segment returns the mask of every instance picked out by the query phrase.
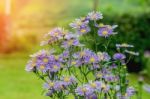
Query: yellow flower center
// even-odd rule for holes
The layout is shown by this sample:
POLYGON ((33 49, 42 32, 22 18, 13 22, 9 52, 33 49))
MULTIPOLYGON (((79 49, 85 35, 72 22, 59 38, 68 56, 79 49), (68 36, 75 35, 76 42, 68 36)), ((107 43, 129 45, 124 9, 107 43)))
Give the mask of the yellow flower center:
POLYGON ((102 75, 101 74, 97 74, 97 77, 102 77, 102 75))
POLYGON ((75 65, 77 63, 74 61, 72 61, 72 65, 75 65))
POLYGON ((73 40, 69 40, 68 43, 68 45, 72 45, 73 44, 73 40))
POLYGON ((36 63, 32 63, 32 65, 30 66, 35 67, 36 65, 36 63))
POLYGON ((80 26, 82 24, 81 21, 77 21, 77 25, 80 26))
POLYGON ((96 88, 96 84, 95 83, 91 83, 91 87, 96 88))
POLYGON ((102 84, 102 88, 105 89, 106 89, 106 85, 104 84, 102 84))
POLYGON ((86 29, 81 29, 80 31, 81 33, 85 33, 86 31, 86 29))
POLYGON ((91 57, 90 60, 90 62, 95 62, 95 58, 93 57, 91 57))
POLYGON ((58 56, 54 56, 57 61, 59 58, 58 56))
POLYGON ((104 30, 106 31, 103 31, 102 33, 104 36, 108 35, 108 31, 104 30))
POLYGON ((64 80, 65 82, 69 82, 70 81, 69 77, 65 77, 64 80))
POLYGON ((53 87, 54 85, 53 81, 52 83, 51 81, 49 84, 50 87, 53 87))
POLYGON ((53 66, 54 69, 58 69, 58 66, 56 65, 53 66))
POLYGON ((59 34, 60 33, 56 32, 55 31, 54 36, 58 36, 59 34))
POLYGON ((41 70, 45 69, 45 67, 46 66, 42 65, 40 67, 41 70))
POLYGON ((125 47, 129 44, 124 43, 121 45, 125 47))
POLYGON ((82 90, 84 93, 88 90, 86 88, 82 88, 82 90))
POLYGON ((45 63, 49 62, 48 61, 48 58, 44 58, 43 61, 45 63))
POLYGON ((81 52, 80 55, 82 58, 85 54, 85 52, 81 52))
POLYGON ((99 27, 103 27, 104 25, 105 24, 101 23, 100 22, 99 27))

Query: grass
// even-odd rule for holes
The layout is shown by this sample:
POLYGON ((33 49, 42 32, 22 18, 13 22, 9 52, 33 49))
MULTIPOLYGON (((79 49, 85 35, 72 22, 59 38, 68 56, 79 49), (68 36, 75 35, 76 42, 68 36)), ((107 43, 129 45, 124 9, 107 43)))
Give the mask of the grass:
MULTIPOLYGON (((42 86, 43 82, 37 78, 34 74, 26 72, 24 69, 27 61, 28 60, 27 56, 29 55, 18 54, 14 54, 12 55, 6 56, 1 55, 0 58, 0 99, 48 99, 48 97, 46 97, 43 95, 42 94, 42 86)), ((135 74, 130 74, 129 77, 131 84, 135 86, 137 82, 136 83, 137 75, 135 74)), ((144 91, 143 92, 143 99, 150 99, 147 97, 150 97, 150 94, 144 91)))

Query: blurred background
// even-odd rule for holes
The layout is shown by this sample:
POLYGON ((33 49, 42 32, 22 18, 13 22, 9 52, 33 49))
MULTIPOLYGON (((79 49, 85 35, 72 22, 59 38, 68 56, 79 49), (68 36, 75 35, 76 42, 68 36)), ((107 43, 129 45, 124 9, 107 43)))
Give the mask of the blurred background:
MULTIPOLYGON (((126 43, 129 42, 135 46, 135 50, 140 52, 140 56, 129 62, 128 67, 129 75, 129 79, 131 79, 131 84, 135 85, 137 82, 138 76, 142 74, 146 82, 150 84, 150 22, 150 0, 0 0, 0 99, 47 99, 47 97, 42 96, 42 81, 40 80, 31 73, 27 73, 24 69, 28 59, 29 59, 29 55, 37 51, 43 47, 38 46, 40 42, 43 38, 41 37, 46 33, 52 28, 58 26, 64 27, 68 28, 68 23, 72 22, 76 17, 85 16, 89 12, 95 9, 102 12, 104 16, 103 22, 107 24, 117 24, 120 26, 116 29, 119 33, 117 38, 118 42, 126 43)), ((143 99, 149 99, 150 94, 144 91, 143 99)))

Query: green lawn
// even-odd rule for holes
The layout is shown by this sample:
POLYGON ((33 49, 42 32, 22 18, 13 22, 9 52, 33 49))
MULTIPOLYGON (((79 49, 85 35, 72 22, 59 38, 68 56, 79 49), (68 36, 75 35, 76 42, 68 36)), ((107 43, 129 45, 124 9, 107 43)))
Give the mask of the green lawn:
MULTIPOLYGON (((48 97, 46 97, 43 95, 42 94, 42 81, 37 78, 36 76, 31 73, 29 73, 24 70, 25 66, 26 63, 28 59, 27 56, 29 55, 23 55, 13 54, 15 55, 4 56, 0 56, 0 99, 48 99, 48 97)), ((130 74, 129 78, 133 86, 134 85, 135 85, 137 77, 135 74, 130 74)), ((148 92, 147 94, 144 90, 143 97, 143 99, 149 99, 150 95, 148 92)))

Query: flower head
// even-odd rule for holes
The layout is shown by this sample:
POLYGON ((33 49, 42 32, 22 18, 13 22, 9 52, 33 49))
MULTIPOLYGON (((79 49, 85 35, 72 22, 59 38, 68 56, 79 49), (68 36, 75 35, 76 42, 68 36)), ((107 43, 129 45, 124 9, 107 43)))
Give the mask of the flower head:
POLYGON ((126 58, 127 57, 123 54, 121 53, 117 53, 113 55, 113 59, 118 60, 122 60, 126 58))
POLYGON ((94 90, 92 90, 90 86, 86 85, 82 85, 84 86, 77 87, 76 91, 75 89, 76 94, 78 94, 80 96, 88 96, 93 94, 94 90))
POLYGON ((70 26, 75 29, 80 29, 82 27, 86 27, 88 25, 89 21, 84 18, 79 18, 81 19, 74 19, 76 20, 72 23, 70 23, 70 26))
POLYGON ((98 33, 99 36, 104 37, 108 37, 113 34, 113 28, 111 26, 107 25, 106 26, 99 28, 98 33))
POLYGON ((102 13, 93 11, 93 12, 88 13, 87 19, 94 20, 95 20, 95 21, 103 18, 102 13))

